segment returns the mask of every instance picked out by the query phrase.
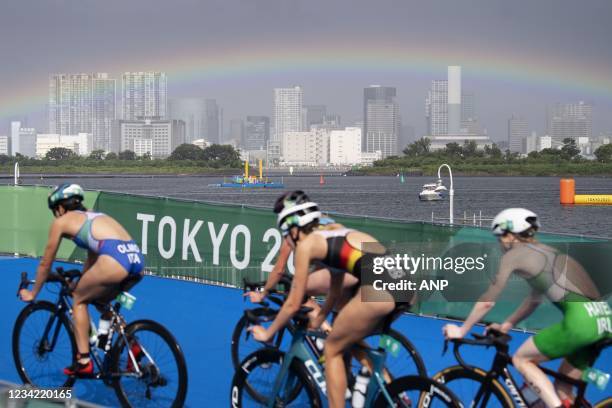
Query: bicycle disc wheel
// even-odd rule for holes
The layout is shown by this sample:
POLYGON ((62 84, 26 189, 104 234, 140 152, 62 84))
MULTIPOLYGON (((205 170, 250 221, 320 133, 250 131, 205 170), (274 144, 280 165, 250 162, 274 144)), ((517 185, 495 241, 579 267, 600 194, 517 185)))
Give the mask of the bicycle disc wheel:
POLYGON ((58 313, 56 305, 46 301, 39 301, 26 306, 18 316, 14 326, 12 337, 12 349, 15 366, 19 376, 24 383, 43 388, 71 387, 76 380, 63 374, 63 368, 73 363, 76 357, 77 349, 71 322, 64 313, 58 313))
MULTIPOLYGON (((266 406, 272 400, 275 382, 280 371, 285 354, 275 349, 261 349, 247 356, 240 368, 235 373, 232 381, 231 394, 231 404, 234 408, 266 406), (246 387, 247 381, 254 392, 250 392, 246 387)), ((301 361, 294 359, 284 380, 279 393, 274 399, 274 406, 278 406, 294 408, 309 407, 320 408, 322 404, 319 393, 315 384, 307 369, 301 361)))
POLYGON ((116 376, 113 383, 117 395, 123 406, 138 407, 183 407, 187 391, 187 369, 182 350, 170 332, 158 323, 147 320, 141 320, 129 324, 125 329, 125 333, 128 343, 128 348, 120 335, 112 349, 111 366, 111 373, 116 376), (135 357, 139 375, 129 352, 135 357))
POLYGON ((475 407, 511 408, 515 406, 511 397, 503 386, 496 379, 491 382, 489 387, 485 390, 480 390, 486 383, 486 372, 478 368, 474 370, 468 370, 460 366, 452 366, 441 371, 433 376, 433 379, 444 384, 463 402, 464 406, 475 407))
MULTIPOLYGON (((463 407, 455 395, 444 385, 426 377, 412 376, 405 376, 395 380, 390 384, 386 386, 386 390, 391 398, 393 407, 404 408, 426 407, 427 408, 461 408, 463 407)), ((379 408, 388 408, 390 404, 383 392, 380 392, 375 400, 374 407, 379 408)))

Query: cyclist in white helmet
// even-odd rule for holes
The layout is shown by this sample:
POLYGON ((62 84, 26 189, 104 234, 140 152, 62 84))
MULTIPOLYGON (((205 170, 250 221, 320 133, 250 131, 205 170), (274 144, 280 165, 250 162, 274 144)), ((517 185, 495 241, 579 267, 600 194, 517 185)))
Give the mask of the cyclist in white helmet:
POLYGON ((597 357, 592 345, 602 339, 612 336, 612 313, 607 302, 597 302, 601 297, 598 290, 585 270, 573 258, 535 240, 535 234, 540 226, 537 215, 531 211, 521 208, 510 208, 499 213, 492 222, 492 232, 498 237, 503 253, 497 275, 488 290, 482 295, 461 327, 453 324, 444 325, 443 332, 447 338, 462 338, 494 307, 495 301, 513 273, 525 279, 531 288, 531 293, 513 314, 502 324, 493 324, 488 327, 507 332, 536 309, 545 296, 563 313, 563 321, 540 331, 526 341, 513 356, 513 363, 533 389, 549 407, 570 407, 573 401, 571 385, 560 382, 554 384, 536 365, 544 361, 565 357, 559 372, 574 378, 580 378, 582 371, 594 362, 597 357))
POLYGON ((144 266, 144 258, 138 246, 132 239, 128 232, 113 218, 103 213, 89 211, 83 206, 84 190, 78 184, 63 184, 54 188, 48 197, 48 206, 55 218, 50 227, 48 240, 36 274, 35 284, 32 291, 24 289, 19 292, 23 301, 30 302, 35 300, 47 278, 62 238, 69 238, 79 247, 87 250, 87 258, 83 266, 82 275, 72 293, 73 299, 72 311, 78 351, 75 364, 64 369, 65 375, 86 377, 94 374, 94 367, 89 355, 90 350, 89 337, 90 324, 88 305, 95 301, 109 302, 120 292, 120 286, 127 278, 131 277, 125 289, 137 283, 142 277, 144 266))
POLYGON ((333 328, 325 343, 325 371, 329 402, 332 408, 345 407, 345 394, 347 386, 346 370, 343 358, 345 351, 372 332, 381 321, 395 310, 395 302, 389 293, 378 293, 370 286, 359 287, 356 292, 345 304, 341 299, 343 277, 348 274, 360 280, 363 257, 366 253, 364 244, 368 244, 368 252, 383 255, 386 249, 374 238, 366 233, 342 227, 326 230, 318 230, 318 222, 321 214, 316 203, 309 201, 292 200, 290 196, 283 199, 282 209, 278 215, 278 226, 295 249, 295 273, 291 290, 287 299, 270 327, 255 326, 251 329, 256 340, 266 342, 270 340, 279 329, 283 327, 300 308, 303 297, 306 292, 308 277, 311 264, 325 265, 331 272, 331 286, 320 312, 311 322, 312 327, 319 327, 333 307, 340 310, 333 324, 333 328), (362 302, 362 294, 376 296, 379 301, 371 302, 362 302))

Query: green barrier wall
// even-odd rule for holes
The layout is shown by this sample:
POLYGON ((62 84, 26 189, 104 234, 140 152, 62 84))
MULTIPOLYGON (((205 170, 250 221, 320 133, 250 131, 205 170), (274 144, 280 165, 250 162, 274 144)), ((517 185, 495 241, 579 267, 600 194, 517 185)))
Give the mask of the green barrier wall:
MULTIPOLYGON (((162 276, 197 280, 221 285, 240 286, 243 278, 264 279, 272 267, 281 243, 281 235, 275 226, 275 217, 271 211, 240 206, 183 201, 173 199, 102 192, 86 192, 85 206, 107 213, 117 219, 131 234, 146 255, 146 265, 149 272, 162 276)), ((390 247, 399 251, 403 248, 411 253, 436 254, 462 251, 466 255, 488 253, 487 268, 479 274, 456 275, 449 286, 460 291, 470 287, 476 294, 471 301, 486 289, 488 281, 495 275, 500 254, 494 238, 487 230, 470 227, 433 225, 427 223, 386 220, 373 218, 332 215, 337 222, 369 233, 390 247)), ((45 187, 13 186, 1 186, 0 192, 0 252, 21 254, 36 257, 42 255, 52 217, 46 206, 46 199, 49 189, 45 187)), ((541 240, 570 254, 583 264, 592 276, 606 276, 612 261, 612 241, 550 234, 538 234, 541 240)), ((426 314, 463 318, 470 310, 472 302, 448 301, 435 295, 421 301, 416 311, 426 314)), ((511 281, 497 305, 489 315, 490 320, 499 320, 508 315, 527 291, 526 282, 519 278, 511 281)), ((523 326, 527 328, 539 328, 559 319, 559 314, 551 304, 542 306, 523 326)), ((76 248, 70 241, 64 240, 57 258, 83 260, 86 252, 76 248)), ((610 279, 603 279, 598 285, 606 293, 610 293, 610 279)), ((439 273, 432 271, 430 277, 440 277, 439 273)))

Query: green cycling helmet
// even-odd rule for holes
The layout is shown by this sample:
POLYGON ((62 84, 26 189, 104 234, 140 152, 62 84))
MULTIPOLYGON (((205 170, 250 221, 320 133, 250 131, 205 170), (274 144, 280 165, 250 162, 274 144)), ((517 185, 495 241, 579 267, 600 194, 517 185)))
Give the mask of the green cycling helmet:
POLYGON ((83 201, 84 199, 84 191, 80 185, 74 184, 64 183, 54 188, 48 197, 48 205, 49 209, 53 210, 60 204, 64 201, 73 198, 83 201))

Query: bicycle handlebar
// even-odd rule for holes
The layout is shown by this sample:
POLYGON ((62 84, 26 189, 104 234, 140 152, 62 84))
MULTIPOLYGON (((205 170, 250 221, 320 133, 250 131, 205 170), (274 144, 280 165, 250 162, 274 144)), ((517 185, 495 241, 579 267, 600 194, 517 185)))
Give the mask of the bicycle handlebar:
MULTIPOLYGON (((75 278, 79 278, 82 274, 80 270, 76 269, 72 269, 65 271, 62 267, 58 267, 54 272, 50 272, 47 278, 47 282, 58 282, 71 291, 70 284, 75 278)), ((21 275, 19 287, 17 292, 17 296, 19 296, 20 291, 27 288, 30 284, 36 283, 34 280, 29 280, 27 272, 22 272, 21 275)))
MULTIPOLYGON (((272 289, 268 292, 272 294, 277 294, 288 293, 291 287, 292 279, 289 275, 283 274, 280 279, 277 285, 282 286, 282 291, 277 291, 276 289, 272 289)), ((244 277, 243 282, 243 289, 246 293, 246 291, 252 291, 258 289, 256 288, 264 287, 266 283, 265 281, 251 281, 244 277)))
POLYGON ((497 351, 507 352, 508 348, 508 344, 512 337, 495 329, 488 329, 486 336, 475 333, 472 333, 473 339, 466 338, 448 339, 444 341, 443 355, 448 349, 448 342, 450 341, 454 344, 453 353, 456 359, 461 366, 467 369, 474 369, 471 365, 467 364, 461 355, 459 349, 463 345, 483 346, 487 348, 491 346, 495 347, 497 351))

